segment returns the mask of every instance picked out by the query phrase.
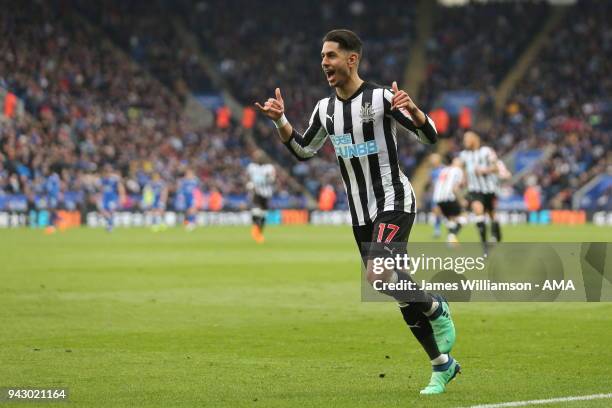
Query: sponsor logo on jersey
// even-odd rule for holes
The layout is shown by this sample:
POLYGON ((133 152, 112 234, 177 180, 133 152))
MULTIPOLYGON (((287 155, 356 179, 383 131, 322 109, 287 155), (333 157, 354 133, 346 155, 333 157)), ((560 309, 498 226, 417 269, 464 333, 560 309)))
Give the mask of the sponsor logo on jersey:
POLYGON ((373 154, 377 154, 379 150, 376 141, 374 140, 356 144, 352 144, 352 138, 350 134, 344 134, 340 135, 331 135, 330 138, 334 146, 337 156, 347 159, 366 156, 373 154))

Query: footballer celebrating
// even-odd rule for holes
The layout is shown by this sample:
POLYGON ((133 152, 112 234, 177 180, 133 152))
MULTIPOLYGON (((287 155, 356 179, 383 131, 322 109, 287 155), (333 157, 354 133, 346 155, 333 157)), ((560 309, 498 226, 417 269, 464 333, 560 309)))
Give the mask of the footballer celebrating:
MULTIPOLYGON (((418 108, 405 91, 399 89, 395 81, 390 89, 360 79, 358 69, 362 56, 362 42, 353 31, 340 29, 328 32, 323 39, 321 65, 328 83, 334 90, 331 95, 318 101, 311 115, 308 128, 303 135, 297 132, 284 115, 285 105, 279 87, 275 91, 275 98, 268 99, 264 104, 256 103, 260 111, 274 122, 283 143, 299 161, 311 159, 329 137, 335 149, 341 174, 347 194, 355 239, 366 269, 366 276, 369 283, 382 280, 389 283, 413 283, 409 275, 403 271, 388 268, 380 274, 374 273, 372 258, 374 252, 368 243, 381 243, 405 249, 416 214, 416 199, 410 182, 402 172, 399 165, 396 134, 397 124, 401 125, 423 143, 436 143, 437 134, 433 121, 418 108)), ((422 390, 421 394, 440 394, 460 370, 459 364, 448 354, 455 343, 455 331, 448 304, 442 297, 418 289, 405 292, 381 291, 397 300, 405 321, 431 360, 433 370, 429 384, 422 390)))
POLYGON ((265 240, 263 233, 268 205, 269 200, 272 196, 276 177, 276 172, 274 167, 271 163, 266 163, 265 156, 261 150, 256 150, 253 156, 254 160, 248 165, 246 170, 249 180, 247 187, 251 194, 252 202, 252 207, 251 211, 252 217, 252 227, 251 234, 254 240, 258 243, 263 243, 265 240))
POLYGON ((200 184, 199 180, 196 176, 194 171, 188 168, 185 172, 184 177, 179 180, 178 185, 178 193, 182 200, 185 216, 185 229, 188 231, 193 231, 196 226, 196 219, 197 209, 196 194, 200 184))
POLYGON ((110 164, 105 164, 103 170, 103 174, 99 181, 100 197, 98 207, 106 222, 106 229, 109 233, 113 230, 114 224, 114 214, 117 209, 125 200, 125 188, 121 180, 121 177, 115 172, 110 164))
POLYGON ((461 228, 461 224, 458 219, 462 212, 461 208, 468 205, 462 194, 463 178, 462 164, 460 158, 454 158, 450 165, 441 168, 435 181, 433 195, 433 201, 440 211, 446 220, 446 226, 448 231, 447 242, 452 245, 458 242, 457 236, 461 228))
POLYGON ((506 178, 510 176, 493 149, 487 146, 482 146, 480 136, 472 131, 467 131, 464 135, 463 143, 465 149, 460 153, 459 157, 464 167, 467 179, 468 198, 471 209, 476 218, 476 224, 485 253, 488 252, 486 221, 487 214, 491 224, 491 233, 495 242, 500 242, 502 238, 500 225, 496 218, 495 211, 500 178, 506 178))
POLYGON ((168 190, 166 182, 164 181, 159 173, 155 172, 149 182, 145 185, 143 193, 143 208, 148 211, 151 217, 152 225, 152 230, 156 232, 165 230, 166 228, 163 218, 167 202, 168 194, 168 190))

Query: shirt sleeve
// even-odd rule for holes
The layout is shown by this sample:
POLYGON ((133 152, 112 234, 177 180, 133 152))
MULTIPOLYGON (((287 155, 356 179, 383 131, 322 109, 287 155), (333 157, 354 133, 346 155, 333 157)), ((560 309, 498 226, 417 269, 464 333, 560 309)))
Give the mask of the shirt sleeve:
POLYGON ((408 130, 415 133, 420 142, 427 144, 434 144, 437 140, 437 131, 433 120, 426 114, 426 121, 422 126, 418 127, 415 125, 408 111, 404 108, 391 110, 391 101, 393 97, 393 92, 388 89, 384 89, 384 95, 385 115, 391 116, 394 119, 402 126, 408 130))
POLYGON ((275 167, 271 164, 267 165, 269 166, 268 178, 270 182, 274 182, 276 179, 276 171, 275 167))
POLYGON ((462 185, 464 181, 464 177, 463 172, 460 168, 454 167, 455 171, 454 169, 456 181, 457 186, 458 185, 462 185))
POLYGON ((313 157, 325 142, 327 136, 327 132, 324 126, 322 125, 319 113, 320 102, 319 102, 312 113, 307 130, 302 135, 294 129, 288 141, 284 143, 289 150, 298 160, 303 161, 307 160, 313 157))

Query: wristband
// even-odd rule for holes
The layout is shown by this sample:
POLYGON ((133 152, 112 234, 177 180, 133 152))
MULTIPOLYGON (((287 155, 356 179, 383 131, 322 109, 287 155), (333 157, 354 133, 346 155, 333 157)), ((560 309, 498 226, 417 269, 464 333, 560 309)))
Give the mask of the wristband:
POLYGON ((288 121, 284 113, 283 114, 278 120, 273 121, 277 129, 282 127, 286 125, 288 122, 288 121))

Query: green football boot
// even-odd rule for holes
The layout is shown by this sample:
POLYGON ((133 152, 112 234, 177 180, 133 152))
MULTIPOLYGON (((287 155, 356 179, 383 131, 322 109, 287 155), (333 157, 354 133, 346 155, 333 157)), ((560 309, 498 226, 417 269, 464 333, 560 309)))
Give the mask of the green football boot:
POLYGON ((449 355, 449 361, 445 364, 437 366, 433 366, 433 371, 428 385, 420 391, 420 394, 425 395, 431 395, 440 394, 444 392, 448 383, 455 378, 456 375, 461 372, 461 368, 458 362, 449 355))
POLYGON ((432 327, 434 336, 440 353, 447 354, 452 350, 456 340, 456 333, 450 312, 450 308, 448 303, 441 295, 432 295, 435 300, 439 303, 439 307, 429 319, 432 327))

